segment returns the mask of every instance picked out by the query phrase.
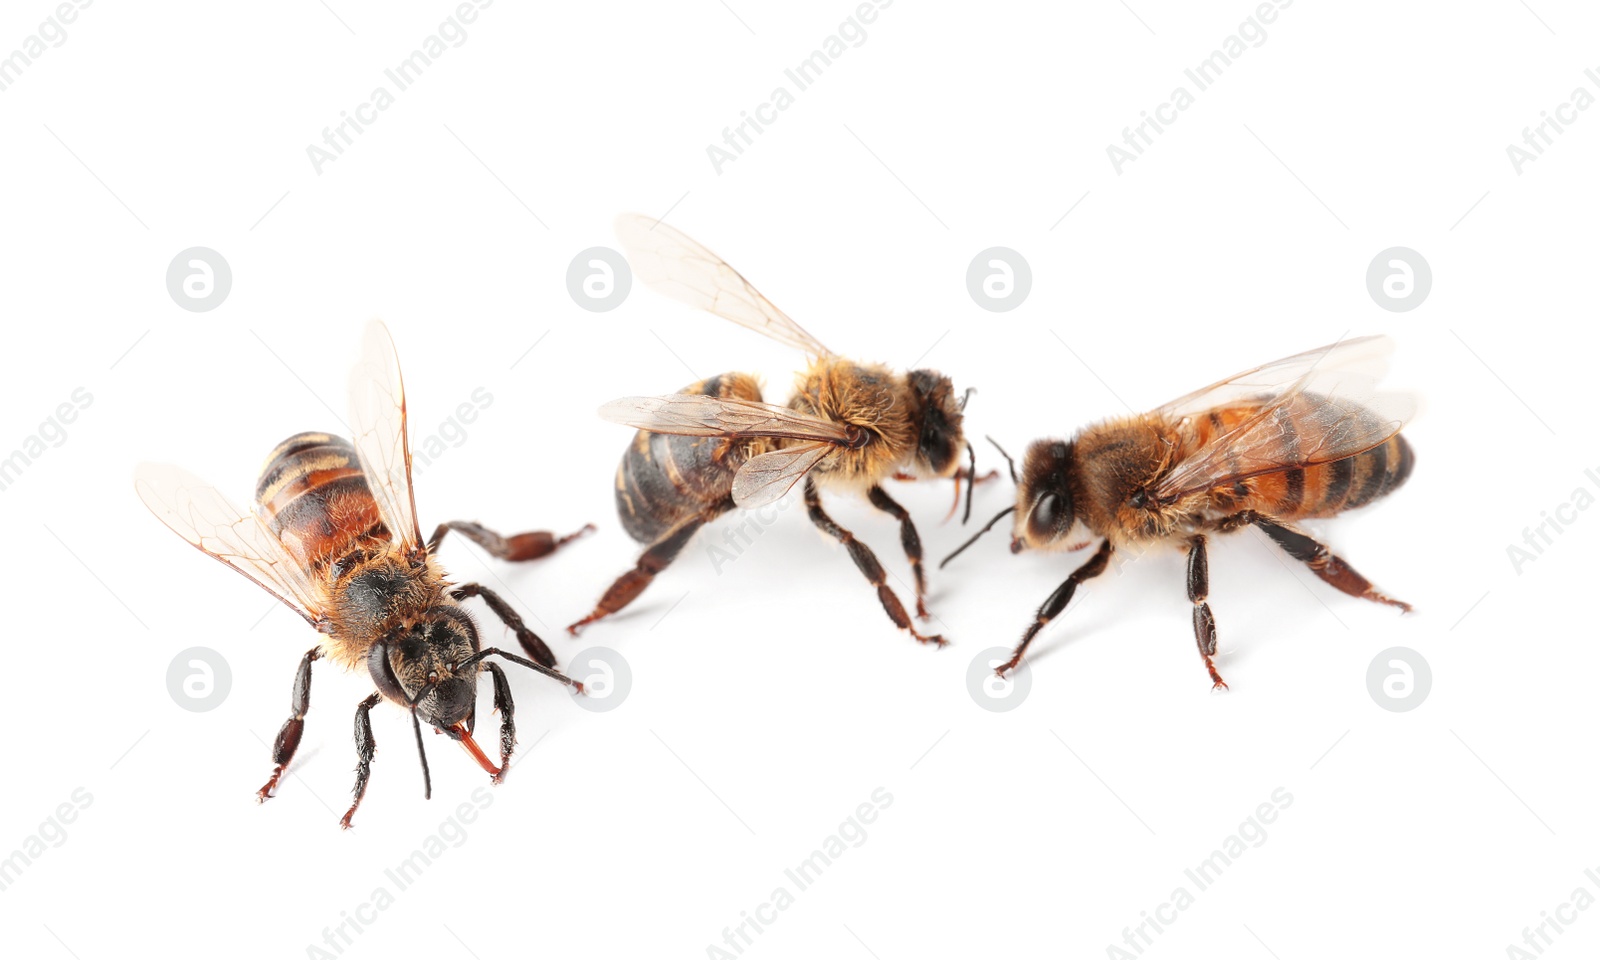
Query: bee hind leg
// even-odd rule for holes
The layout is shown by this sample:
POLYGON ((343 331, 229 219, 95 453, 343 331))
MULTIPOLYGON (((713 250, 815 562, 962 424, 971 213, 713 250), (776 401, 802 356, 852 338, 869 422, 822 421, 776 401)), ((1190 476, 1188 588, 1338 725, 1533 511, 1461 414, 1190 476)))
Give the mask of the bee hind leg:
POLYGON ((430 554, 436 552, 445 535, 452 530, 472 541, 497 558, 509 561, 526 561, 547 556, 566 544, 596 529, 593 524, 587 524, 576 532, 560 537, 546 531, 531 531, 505 537, 474 522, 466 521, 448 521, 439 525, 428 541, 427 549, 430 554))
POLYGON ((312 648, 302 657, 296 673, 291 702, 291 717, 282 725, 273 745, 273 760, 275 768, 269 780, 255 794, 260 803, 273 796, 280 780, 296 751, 304 731, 304 717, 309 708, 309 701, 312 663, 321 657, 320 648, 312 648))
POLYGON ((1189 599, 1193 605, 1193 626, 1198 649, 1213 683, 1213 690, 1227 690, 1228 686, 1221 677, 1213 661, 1217 646, 1217 639, 1215 619, 1208 602, 1209 574, 1206 546, 1206 538, 1202 533, 1191 537, 1187 568, 1187 587, 1189 599))
POLYGON ((1292 557, 1303 562, 1319 578, 1342 592, 1355 597, 1400 608, 1404 612, 1411 612, 1412 608, 1410 604, 1390 597, 1377 590, 1371 582, 1323 544, 1311 537, 1292 528, 1262 516, 1254 515, 1249 521, 1292 557))
POLYGON ((871 549, 848 530, 839 525, 823 510, 814 480, 806 478, 804 496, 810 518, 817 527, 844 545, 857 567, 875 589, 886 612, 895 625, 907 631, 918 641, 942 646, 949 642, 939 635, 924 635, 917 631, 900 600, 886 582, 886 573, 871 549))
POLYGON ((581 628, 620 611, 638 597, 653 582, 653 578, 673 562, 698 529, 734 507, 731 496, 700 514, 685 518, 648 546, 638 559, 635 566, 616 579, 602 596, 591 613, 567 627, 567 633, 577 636, 581 628))

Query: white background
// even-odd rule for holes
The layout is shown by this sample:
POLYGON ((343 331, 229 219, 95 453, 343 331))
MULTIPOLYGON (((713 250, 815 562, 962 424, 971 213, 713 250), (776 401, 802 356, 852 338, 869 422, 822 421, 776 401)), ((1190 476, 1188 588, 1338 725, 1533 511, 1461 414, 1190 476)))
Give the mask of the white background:
MULTIPOLYGON (((0 96, 6 337, 0 451, 19 445, 79 386, 94 402, 0 498, 8 543, 5 787, 0 793, 0 856, 23 845, 80 786, 93 802, 0 896, 8 956, 306 956, 346 914, 372 918, 341 955, 703 957, 881 786, 893 804, 743 952, 746 957, 1104 956, 1281 787, 1288 809, 1143 952, 1168 957, 1502 956, 1600 866, 1593 812, 1593 558, 1600 518, 1592 509, 1519 573, 1506 550, 1600 471, 1592 422, 1597 110, 1589 109, 1519 175, 1505 152, 1600 66, 1600 18, 1580 3, 1294 4, 1136 161, 1117 173, 1105 153, 1252 12, 1252 3, 896 4, 720 176, 705 153, 853 11, 850 3, 495 4, 320 175, 305 153, 453 11, 449 3, 280 4, 253 20, 201 2, 92 6, 0 96), (977 388, 968 426, 1011 447, 1170 398, 1245 367, 1350 335, 1389 333, 1399 342, 1391 383, 1423 396, 1414 478, 1388 501, 1314 529, 1382 588, 1417 605, 1412 617, 1337 594, 1248 532, 1213 546, 1212 591, 1230 694, 1213 696, 1193 644, 1179 553, 1160 550, 1093 583, 1037 644, 1029 699, 1009 714, 979 710, 964 685, 968 664, 985 648, 1009 645, 1080 556, 1010 556, 999 532, 934 578, 930 602, 953 646, 934 652, 896 632, 843 552, 790 509, 733 563, 714 568, 704 534, 630 611, 572 641, 561 633, 637 555, 615 521, 610 478, 630 434, 593 416, 600 402, 738 368, 760 373, 780 400, 798 359, 781 346, 640 288, 610 314, 579 310, 565 288, 567 264, 627 209, 660 216, 713 247, 830 347, 902 367, 921 361, 977 388), (423 527, 456 516, 511 530, 600 524, 600 533, 547 560, 512 568, 452 540, 446 567, 504 591, 567 662, 591 644, 622 651, 635 683, 618 710, 590 715, 552 684, 513 669, 523 761, 464 835, 384 912, 361 907, 487 778, 444 740, 430 738, 435 797, 425 803, 403 714, 375 710, 378 759, 355 830, 336 829, 352 779, 351 715, 371 682, 319 664, 302 751, 277 800, 253 802, 309 631, 252 585, 182 545, 133 496, 137 460, 178 461, 246 503, 262 456, 290 432, 335 428, 362 324, 377 315, 391 325, 408 378, 414 435, 426 438, 479 386, 494 398, 463 442, 417 476, 423 527), (1013 313, 979 310, 964 287, 968 261, 993 244, 1018 249, 1033 265, 1032 295, 1013 313), (163 280, 177 251, 214 247, 233 267, 232 295, 208 314, 178 309, 163 280), (1376 252, 1400 244, 1432 263, 1433 293, 1411 313, 1380 310, 1363 279, 1376 252), (165 685, 169 660, 200 644, 232 665, 232 695, 208 714, 180 710, 165 685), (1434 688, 1414 712, 1382 711, 1367 693, 1367 664, 1396 644, 1427 657, 1434 688)), ((937 559, 968 533, 943 517, 949 485, 895 485, 937 559)), ((906 580, 894 523, 860 503, 829 503, 906 580)), ((53 6, 32 0, 0 12, 0 53, 34 33, 53 6)), ((1600 946, 1600 911, 1588 910, 1556 937, 1548 955, 1583 956, 1600 946)), ((1008 502, 1009 481, 979 491, 984 517, 1008 502)))

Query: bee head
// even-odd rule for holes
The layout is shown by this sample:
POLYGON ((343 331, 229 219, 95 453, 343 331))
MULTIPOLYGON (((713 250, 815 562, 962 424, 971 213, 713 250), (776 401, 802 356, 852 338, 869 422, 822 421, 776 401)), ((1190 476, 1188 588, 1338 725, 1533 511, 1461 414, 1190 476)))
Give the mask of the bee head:
POLYGON ((475 628, 465 614, 453 609, 436 611, 437 617, 418 621, 384 643, 374 644, 368 655, 369 672, 381 692, 403 704, 414 704, 420 720, 444 730, 467 720, 474 710, 478 667, 474 664, 458 671, 458 666, 476 653, 479 646, 475 628))
POLYGON ((1017 503, 1011 552, 1020 552, 1024 549, 1079 549, 1089 541, 1087 529, 1076 515, 1073 492, 1073 476, 1076 468, 1074 443, 1057 440, 1041 440, 1032 444, 1026 452, 1017 489, 1017 503))
POLYGON ((917 408, 914 413, 920 422, 915 464, 919 475, 933 477, 949 477, 958 469, 961 453, 965 444, 962 424, 966 395, 957 396, 950 379, 933 370, 912 370, 907 376, 917 408))

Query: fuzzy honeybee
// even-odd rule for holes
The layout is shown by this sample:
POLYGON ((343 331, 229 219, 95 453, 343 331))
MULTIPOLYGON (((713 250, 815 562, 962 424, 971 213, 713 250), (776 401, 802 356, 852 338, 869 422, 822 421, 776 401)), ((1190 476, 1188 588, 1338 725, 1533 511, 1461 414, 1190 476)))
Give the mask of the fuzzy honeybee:
POLYGON ((1411 610, 1409 605, 1385 595, 1327 547, 1290 525, 1296 520, 1328 517, 1375 501, 1403 484, 1415 463, 1411 447, 1398 432, 1416 410, 1411 395, 1378 393, 1375 388, 1392 345, 1386 337, 1364 337, 1312 350, 1249 370, 1140 415, 1113 419, 1081 430, 1072 440, 1038 440, 1026 451, 1015 503, 989 523, 1015 511, 1012 549, 1078 550, 1100 539, 1097 551, 1048 597, 999 674, 1015 667, 1041 629, 1065 608, 1079 584, 1104 572, 1115 550, 1167 542, 1187 549, 1187 585, 1197 646, 1216 689, 1227 688, 1213 662, 1217 643, 1216 623, 1208 603, 1207 533, 1228 533, 1253 525, 1325 582, 1350 595, 1411 610))
POLYGON ((702 526, 736 507, 756 508, 776 501, 802 479, 805 503, 812 523, 843 544, 874 589, 891 620, 918 640, 943 645, 944 638, 917 631, 873 551, 826 514, 819 495, 822 488, 859 493, 900 523, 902 544, 913 572, 918 616, 927 617, 921 541, 908 512, 880 486, 887 479, 959 477, 964 398, 956 395, 949 378, 927 368, 900 373, 883 366, 846 359, 825 348, 712 252, 671 227, 640 215, 620 217, 616 227, 636 274, 659 291, 804 351, 811 360, 787 406, 764 403, 755 377, 731 372, 697 382, 670 396, 624 398, 602 407, 601 417, 639 429, 623 458, 614 485, 623 528, 647 547, 634 568, 615 580, 590 614, 568 628, 570 632, 622 609, 642 592, 702 526))
POLYGON ((516 740, 510 686, 500 667, 484 658, 497 655, 582 690, 582 685, 555 671, 556 657, 500 596, 476 583, 451 585, 433 554, 452 529, 501 559, 520 561, 544 556, 586 530, 561 539, 540 531, 503 537, 470 521, 443 522, 425 543, 416 519, 402 379, 390 335, 381 323, 373 320, 366 333, 362 358, 350 381, 355 442, 325 433, 300 433, 283 442, 269 456, 256 488, 254 513, 242 512, 213 488, 175 466, 142 463, 136 473, 136 492, 155 515, 192 545, 254 581, 305 619, 324 638, 301 658, 294 682, 291 714, 272 745, 274 772, 256 796, 262 803, 272 795, 302 739, 313 663, 326 656, 347 669, 368 671, 377 690, 361 702, 354 717, 358 764, 353 803, 340 822, 347 829, 364 795, 376 746, 368 713, 384 697, 410 711, 428 795, 431 791, 420 720, 460 743, 497 784, 503 776, 516 740), (473 740, 477 682, 482 668, 492 676, 495 709, 501 714, 500 765, 494 765, 473 740), (514 632, 530 659, 480 644, 477 628, 460 601, 476 595, 514 632))

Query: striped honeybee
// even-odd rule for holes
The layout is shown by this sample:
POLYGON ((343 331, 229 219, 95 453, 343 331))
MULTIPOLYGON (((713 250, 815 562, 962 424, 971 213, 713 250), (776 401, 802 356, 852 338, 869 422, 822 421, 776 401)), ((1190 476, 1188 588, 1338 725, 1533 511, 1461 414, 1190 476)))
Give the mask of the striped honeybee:
POLYGON ((589 615, 567 628, 571 632, 622 609, 641 593, 701 527, 736 507, 754 508, 775 502, 803 479, 804 500, 812 523, 843 544, 874 589, 891 620, 919 641, 943 645, 944 637, 918 632, 872 550, 827 515, 820 500, 821 488, 858 493, 900 523, 902 544, 913 573, 918 617, 927 617, 921 541, 910 515, 880 486, 886 479, 959 478, 964 396, 957 396, 949 378, 927 368, 901 373, 884 366, 847 359, 824 347, 711 251, 671 227, 647 217, 626 214, 616 226, 635 273, 660 292, 757 331, 808 354, 809 360, 786 407, 764 402, 756 377, 730 372, 698 382, 668 396, 623 398, 601 408, 603 418, 639 429, 619 465, 614 487, 623 528, 647 547, 635 566, 612 584, 589 615))
POLYGON ((1167 542, 1188 550, 1187 583, 1197 646, 1216 690, 1227 688, 1213 662, 1218 634, 1208 599, 1207 533, 1230 533, 1252 525, 1325 582, 1347 594, 1409 610, 1411 606, 1383 594, 1346 562, 1291 524, 1297 520, 1328 517, 1368 504, 1402 485, 1413 469, 1414 453, 1399 431, 1416 411, 1414 396, 1377 392, 1375 385, 1385 369, 1392 342, 1377 336, 1343 341, 1251 369, 1142 414, 1112 419, 1079 431, 1072 440, 1037 440, 1025 455, 1014 506, 1002 511, 988 526, 1015 512, 1012 550, 1079 550, 1100 539, 1099 549, 1044 601, 1000 675, 1017 666, 1037 633, 1066 607, 1079 584, 1104 572, 1115 550, 1167 542))
POLYGON ((358 767, 353 801, 340 823, 347 829, 364 795, 376 746, 368 713, 384 697, 410 712, 428 795, 432 788, 421 733, 421 721, 459 742, 497 784, 503 777, 515 743, 514 708, 508 680, 491 655, 531 668, 581 691, 583 686, 555 671, 556 657, 502 597, 477 583, 450 584, 434 555, 446 533, 454 530, 501 559, 519 561, 545 556, 591 527, 565 538, 534 531, 505 538, 473 522, 443 522, 425 543, 416 520, 403 384, 391 337, 382 323, 374 320, 366 331, 362 357, 349 382, 355 442, 326 433, 300 433, 284 441, 270 455, 257 483, 253 513, 240 510, 210 485, 171 465, 141 464, 136 471, 136 492, 155 515, 192 545, 255 582, 306 620, 323 638, 301 658, 294 682, 291 714, 272 745, 274 772, 257 793, 258 802, 272 797, 302 738, 313 663, 323 657, 370 675, 377 690, 358 705, 355 721, 358 767), (473 739, 477 679, 485 668, 493 679, 494 707, 501 715, 500 765, 493 764, 473 739), (514 632, 529 658, 480 644, 477 626, 460 601, 477 596, 514 632))

